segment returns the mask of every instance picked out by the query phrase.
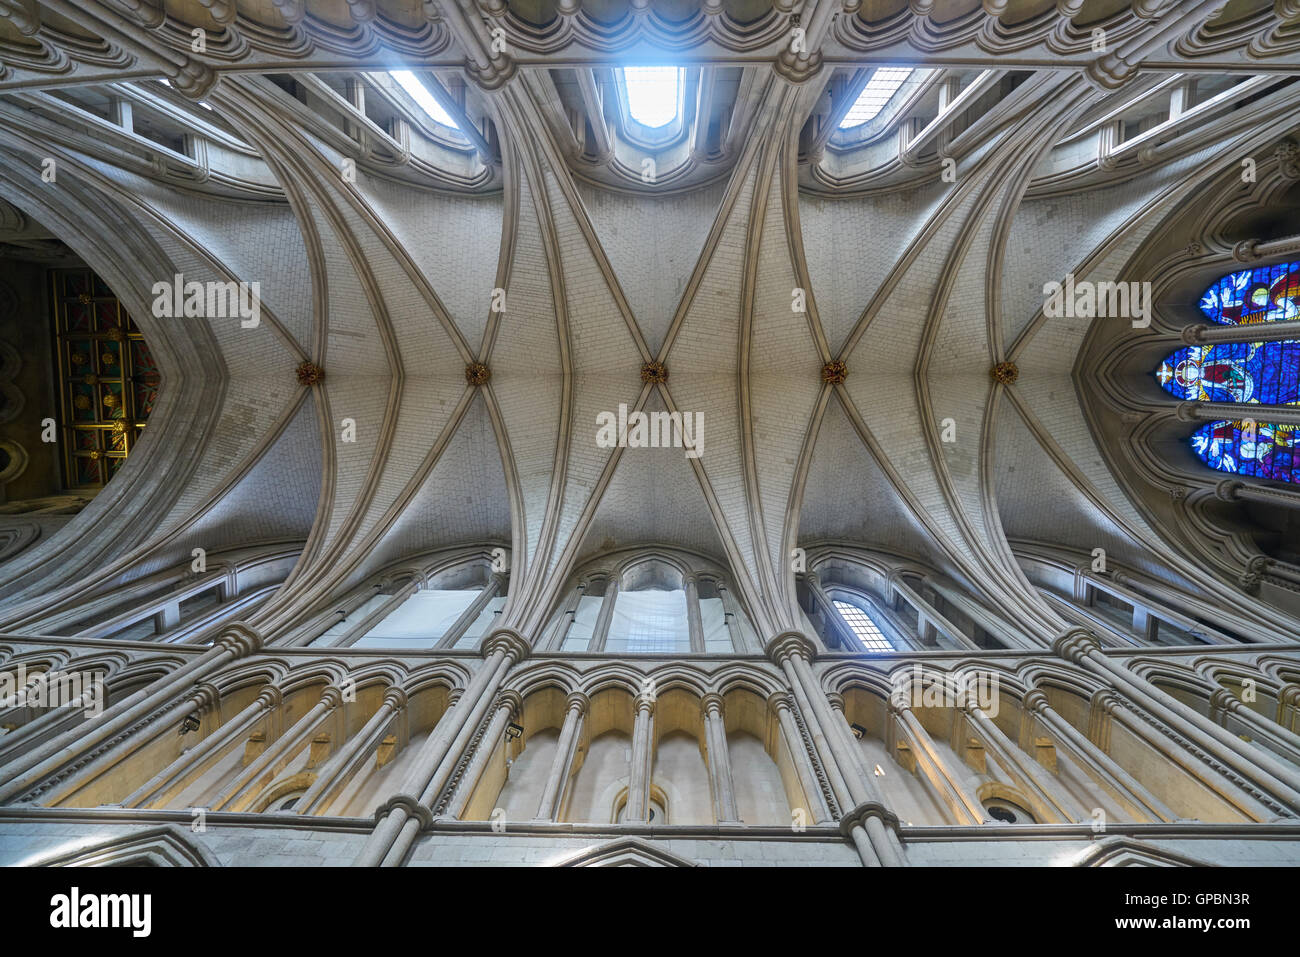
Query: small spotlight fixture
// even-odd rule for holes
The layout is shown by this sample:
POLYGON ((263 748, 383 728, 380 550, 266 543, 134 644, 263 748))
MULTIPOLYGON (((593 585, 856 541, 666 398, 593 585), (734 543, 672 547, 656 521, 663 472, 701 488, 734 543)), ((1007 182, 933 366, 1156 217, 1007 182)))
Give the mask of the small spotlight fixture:
POLYGON ((856 739, 862 740, 867 734, 867 729, 859 724, 854 723, 850 725, 856 739))
POLYGON ((881 777, 885 776, 885 772, 879 764, 874 765, 874 774, 881 777))
POLYGON ((196 731, 201 727, 201 721, 197 713, 191 713, 184 718, 182 722, 178 733, 182 736, 188 733, 196 731))
POLYGON ((507 739, 512 740, 520 738, 524 732, 524 728, 520 725, 515 723, 508 723, 506 730, 506 735, 507 739))

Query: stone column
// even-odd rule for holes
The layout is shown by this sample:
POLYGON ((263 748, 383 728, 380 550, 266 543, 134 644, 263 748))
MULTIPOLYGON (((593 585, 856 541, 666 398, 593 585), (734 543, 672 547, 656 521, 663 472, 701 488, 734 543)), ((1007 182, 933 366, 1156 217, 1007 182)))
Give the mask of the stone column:
POLYGON ((791 697, 787 692, 775 692, 768 699, 768 705, 774 709, 804 794, 811 807, 805 809, 818 824, 835 820, 826 804, 820 783, 813 767, 801 733, 793 716, 791 697))
POLYGON ((702 618, 699 604, 698 585, 694 576, 688 576, 685 582, 688 628, 691 653, 704 653, 704 644, 702 618))
POLYGON ((578 692, 569 695, 566 701, 566 711, 553 759, 539 804, 536 821, 556 821, 563 806, 564 791, 569 778, 577 748, 581 739, 583 722, 589 703, 587 696, 578 692))
MULTIPOLYGON (((26 741, 48 733, 62 733, 71 727, 78 727, 86 717, 85 712, 96 705, 97 691, 92 681, 83 693, 62 707, 49 709, 46 713, 35 716, 11 731, 0 740, 0 764, 23 750, 26 741)), ((80 671, 84 674, 94 675, 94 671, 87 671, 77 662, 68 662, 60 670, 66 672, 80 671)), ((19 714, 29 709, 23 707, 5 710, 4 716, 19 714)), ((106 680, 102 689, 106 697, 111 697, 106 680)), ((25 690, 31 688, 32 678, 25 684, 25 690)))
POLYGON ((560 650, 576 617, 577 610, 586 588, 585 583, 580 583, 568 592, 564 606, 565 610, 560 615, 543 645, 543 649, 549 651, 556 651, 560 650))
MULTIPOLYGON (((345 647, 353 645, 371 629, 384 620, 413 595, 420 590, 422 583, 417 579, 412 579, 399 588, 382 603, 350 626, 330 643, 329 647, 345 647)), ((350 615, 365 604, 364 600, 346 614, 350 615)), ((309 644, 316 639, 314 635, 305 639, 304 644, 309 644)), ((382 590, 382 583, 376 587, 382 590)))
POLYGON ((187 689, 229 663, 253 653, 261 647, 263 639, 257 632, 241 623, 226 625, 226 631, 208 650, 169 674, 160 678, 101 713, 0 766, 0 803, 10 803, 74 760, 84 760, 88 753, 101 753, 133 726, 186 693, 187 689))
POLYGON ((1180 421, 1193 422, 1235 421, 1245 419, 1274 424, 1300 425, 1300 411, 1294 406, 1277 406, 1254 403, 1246 405, 1231 403, 1209 402, 1189 400, 1179 403, 1176 409, 1176 416, 1180 421))
POLYGON ((505 582, 505 576, 500 573, 494 573, 486 585, 447 631, 436 643, 435 648, 442 649, 453 647, 476 620, 494 597, 500 592, 505 582))
POLYGON ((280 706, 283 697, 277 687, 268 687, 259 694, 256 700, 193 747, 179 755, 162 770, 121 802, 122 807, 138 807, 147 802, 154 807, 161 807, 183 784, 185 778, 202 770, 204 764, 242 736, 252 725, 280 706))
POLYGON ((298 814, 307 814, 327 808, 328 799, 337 786, 348 781, 379 745, 393 719, 404 710, 408 702, 407 696, 402 689, 394 687, 387 691, 380 705, 365 725, 348 740, 295 805, 298 814))
POLYGON ((977 796, 970 791, 938 753, 930 736, 914 713, 905 693, 897 691, 890 698, 890 711, 896 716, 898 729, 910 744, 917 762, 917 769, 935 790, 954 816, 957 824, 981 824, 985 819, 984 809, 977 796))
POLYGON ((654 756, 653 717, 655 701, 649 694, 639 694, 634 701, 635 713, 628 795, 624 817, 626 822, 644 823, 648 820, 651 782, 654 756))
POLYGON ((607 639, 618 591, 617 577, 611 576, 606 583, 602 604, 594 627, 593 634, 588 650, 595 652, 604 650, 607 639))
POLYGON ((323 691, 319 702, 296 722, 240 772, 225 790, 224 796, 213 803, 213 811, 245 811, 264 787, 308 740, 316 730, 343 702, 342 692, 336 686, 327 686, 323 691))
POLYGON ((1183 733, 1198 748, 1274 798, 1293 812, 1300 811, 1300 769, 1288 767, 1265 750, 1246 743, 1130 671, 1122 664, 1103 654, 1095 640, 1083 629, 1070 629, 1053 642, 1054 652, 1123 691, 1133 703, 1158 720, 1166 722, 1183 733))
POLYGON ((425 801, 434 801, 450 773, 448 757, 453 767, 458 757, 453 745, 472 735, 511 665, 526 656, 529 644, 516 633, 502 628, 488 638, 481 647, 486 663, 475 673, 457 706, 446 711, 421 749, 401 791, 376 812, 376 825, 353 866, 376 866, 382 863, 396 865, 402 861, 422 826, 432 820, 432 812, 425 801))
POLYGON ((1286 683, 1279 688, 1277 697, 1278 703, 1278 723, 1289 731, 1293 732, 1300 728, 1300 684, 1286 683))
POLYGON ((718 581, 716 585, 719 597, 723 601, 724 618, 734 651, 739 654, 748 653, 754 650, 749 645, 744 636, 736 610, 734 598, 730 591, 722 581, 718 581))
POLYGON ((505 733, 507 724, 520 714, 522 707, 522 697, 516 692, 509 690, 501 693, 492 718, 448 804, 445 813, 448 818, 459 819, 464 812, 488 763, 505 733))
POLYGON ((1139 738, 1170 764, 1180 767, 1211 791, 1255 821, 1267 821, 1285 813, 1285 807, 1277 798, 1248 781, 1225 771, 1219 762, 1208 755, 1186 732, 1185 728, 1162 724, 1145 712, 1132 708, 1131 704, 1111 689, 1103 689, 1093 696, 1094 722, 1117 721, 1127 730, 1139 738))
POLYGON ((1300 736, 1279 724, 1264 717, 1248 707, 1228 688, 1217 686, 1210 691, 1209 702, 1212 716, 1217 714, 1220 718, 1220 724, 1224 725, 1230 716, 1246 728, 1250 737, 1269 741, 1276 749, 1285 753, 1293 763, 1300 764, 1300 736))
POLYGON ((881 823, 888 815, 873 785, 863 775, 853 772, 861 766, 843 739, 833 731, 835 719, 830 704, 810 667, 814 646, 799 632, 787 632, 777 636, 768 643, 767 652, 770 658, 779 663, 791 687, 840 807, 861 809, 868 842, 855 844, 865 866, 904 864, 897 832, 897 818, 893 816, 889 828, 881 823), (871 854, 866 854, 864 848, 869 846, 871 854))
POLYGON ((712 692, 702 699, 702 709, 715 818, 716 823, 742 823, 736 802, 734 781, 732 777, 723 711, 724 704, 721 696, 712 692))
POLYGON ((865 802, 853 808, 840 819, 840 831, 853 842, 864 865, 870 867, 878 866, 893 867, 906 866, 897 837, 899 820, 893 812, 876 802, 865 802))
POLYGON ((840 738, 851 761, 855 773, 862 777, 865 791, 876 791, 872 769, 867 768, 856 736, 844 712, 844 697, 838 693, 831 693, 826 696, 832 710, 832 727, 835 734, 840 738))
POLYGON ((1023 702, 1026 713, 1034 717, 1069 750, 1073 752, 1076 758, 1118 802, 1126 806, 1136 820, 1175 822, 1179 816, 1121 767, 1105 752, 1052 708, 1044 692, 1034 689, 1025 694, 1023 702))
MULTIPOLYGON (((803 635, 787 633, 769 645, 769 654, 782 668, 821 763, 836 801, 843 807, 855 805, 857 796, 850 789, 840 769, 840 762, 845 758, 841 748, 833 750, 823 729, 830 723, 819 721, 820 715, 816 710, 794 661, 798 660, 805 663, 812 653, 811 644, 803 635)), ((815 696, 821 697, 819 688, 815 696)))
POLYGON ((1300 234, 1269 241, 1263 241, 1256 239, 1245 240, 1236 244, 1233 250, 1234 260, 1245 263, 1251 263, 1267 257, 1290 257, 1300 252, 1300 234))
MULTIPOLYGON (((81 761, 48 778, 27 795, 27 801, 52 806, 66 799, 82 787, 108 773, 155 739, 178 730, 177 725, 164 719, 159 714, 155 719, 138 723, 132 730, 111 742, 109 746, 99 749, 91 759, 81 761)), ((204 714, 216 709, 220 694, 216 687, 206 682, 198 685, 187 698, 172 709, 174 714, 204 714)))
POLYGON ((932 626, 962 649, 973 650, 981 650, 975 642, 953 623, 942 615, 913 589, 903 581, 901 576, 895 572, 890 575, 889 583, 896 593, 901 594, 918 613, 919 628, 923 636, 925 625, 932 626))
MULTIPOLYGON (((1300 508, 1300 491, 1293 488, 1284 488, 1256 485, 1235 478, 1220 480, 1214 484, 1214 494, 1221 500, 1226 502, 1247 501, 1291 509, 1300 508)), ((1212 483, 1205 481, 1206 486, 1212 483)))
POLYGON ((1083 823, 1088 817, 1087 813, 1046 768, 1028 756, 1007 737, 987 713, 968 695, 965 700, 964 711, 970 729, 1019 787, 1039 804, 1040 823, 1083 823))
POLYGON ((452 648, 482 613, 492 599, 497 597, 506 582, 506 576, 496 571, 481 591, 455 621, 443 636, 439 638, 433 648, 452 648))

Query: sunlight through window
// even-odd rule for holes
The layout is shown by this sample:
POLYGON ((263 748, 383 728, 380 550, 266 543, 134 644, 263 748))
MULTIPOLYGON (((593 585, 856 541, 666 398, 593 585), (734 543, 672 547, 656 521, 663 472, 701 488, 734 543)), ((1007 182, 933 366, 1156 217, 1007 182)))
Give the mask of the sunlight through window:
POLYGON ((875 117, 914 71, 906 68, 881 68, 876 70, 853 105, 840 123, 838 128, 845 129, 862 125, 875 117))
POLYGON ((657 128, 670 123, 678 114, 680 92, 684 70, 676 67, 626 67, 623 69, 628 99, 628 109, 632 119, 646 127, 657 128))
POLYGON ((390 71, 390 76, 406 91, 429 118, 442 125, 453 128, 457 128, 455 122, 438 101, 411 71, 390 71))
POLYGON ((840 600, 834 600, 832 603, 867 651, 893 651, 893 646, 867 614, 856 606, 840 600))

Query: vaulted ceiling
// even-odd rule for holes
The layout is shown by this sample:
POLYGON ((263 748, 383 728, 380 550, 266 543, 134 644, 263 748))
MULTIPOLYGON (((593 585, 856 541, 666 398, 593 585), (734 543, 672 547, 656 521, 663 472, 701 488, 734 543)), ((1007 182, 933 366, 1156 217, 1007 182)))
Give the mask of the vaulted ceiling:
MULTIPOLYGON (((106 490, 65 529, 0 568, 5 628, 33 629, 50 610, 207 551, 262 541, 306 542, 295 572, 253 623, 272 634, 388 563, 442 546, 496 542, 512 549, 507 625, 535 634, 573 567, 598 551, 640 543, 680 546, 723 560, 762 632, 798 628, 790 549, 833 543, 911 556, 951 576, 1045 642, 1064 625, 1024 576, 1012 549, 1042 542, 1087 555, 1092 549, 1237 610, 1258 633, 1284 635, 1290 618, 1236 586, 1243 557, 1170 533, 1178 518, 1109 452, 1108 401, 1090 377, 1092 322, 1043 317, 1042 284, 1065 276, 1146 282, 1169 248, 1200 242, 1197 266, 1210 274, 1230 259, 1213 221, 1174 222, 1187 207, 1263 206, 1295 193, 1293 154, 1278 150, 1300 123, 1300 104, 1285 73, 1300 67, 1300 7, 1275 3, 1003 2, 722 3, 701 13, 675 3, 251 2, 0 0, 0 186, 9 234, 48 228, 110 283, 155 349, 165 382, 141 447, 106 490), (410 152, 367 150, 365 136, 340 137, 329 72, 396 68, 420 66, 467 127, 465 144, 405 143, 410 152), (607 91, 609 73, 625 60, 691 65, 689 115, 676 177, 639 182, 607 91), (925 64, 934 73, 870 144, 836 142, 845 99, 879 63, 925 64), (139 105, 204 135, 206 167, 96 127, 87 97, 140 97, 145 78, 171 78, 139 105), (152 285, 179 272, 188 280, 260 282, 262 323, 152 317, 152 285), (597 415, 620 407, 701 415, 704 450, 603 448, 595 442, 597 415), (1154 128, 1143 110, 1188 77, 1262 79, 1125 152, 1097 148, 1116 123, 1154 128), (1235 181, 1243 158, 1257 161, 1259 185, 1235 181), (304 361, 325 371, 314 386, 294 377, 304 361), (664 364, 666 382, 643 382, 643 365, 664 364), (832 359, 848 368, 842 383, 822 377, 832 359), (1017 367, 1014 383, 989 375, 1000 362, 1017 367), (489 367, 485 384, 466 381, 472 362, 489 367), (193 28, 208 30, 204 53, 192 50, 193 28), (1093 52, 1093 28, 1105 31, 1108 52, 1093 52), (45 159, 56 160, 57 182, 41 179, 45 159)), ((1157 297, 1157 322, 1122 335, 1173 335, 1193 317, 1157 297)))

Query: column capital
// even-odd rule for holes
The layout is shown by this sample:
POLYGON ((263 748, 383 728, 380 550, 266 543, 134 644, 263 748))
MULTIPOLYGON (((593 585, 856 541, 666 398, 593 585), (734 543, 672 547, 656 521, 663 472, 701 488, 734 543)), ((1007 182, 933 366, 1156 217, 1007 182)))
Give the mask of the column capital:
POLYGON ((701 700, 701 710, 704 715, 715 714, 719 717, 723 716, 724 708, 724 701, 721 695, 714 693, 708 693, 701 700))
POLYGON ((634 700, 634 712, 638 715, 643 711, 653 715, 656 699, 652 694, 642 693, 637 695, 634 700))
POLYGON ((276 686, 268 686, 261 691, 256 700, 263 708, 274 708, 280 706, 283 700, 283 695, 281 690, 276 686))
POLYGON ((1226 711, 1238 711, 1242 706, 1237 697, 1227 689, 1220 686, 1211 691, 1208 702, 1211 707, 1226 711))
POLYGON ((768 706, 774 709, 778 712, 791 710, 792 706, 792 698, 789 692, 783 691, 777 691, 769 695, 767 699, 768 706))
POLYGON ((1054 653, 1072 662, 1077 663, 1100 647, 1096 640, 1087 630, 1080 628, 1072 628, 1063 632, 1053 641, 1051 646, 1054 653))
POLYGON ((530 649, 529 643, 516 631, 502 628, 493 632, 481 645, 481 653, 485 659, 490 657, 498 651, 502 651, 512 664, 519 662, 527 657, 530 649))
POLYGON ((1050 709, 1050 704, 1046 694, 1040 688, 1034 688, 1025 693, 1022 700, 1023 707, 1036 714, 1044 712, 1050 709))
POLYGON ((466 74, 477 86, 486 91, 490 91, 498 89, 511 79, 516 71, 516 61, 502 52, 492 56, 488 65, 481 68, 471 59, 466 62, 465 67, 466 74))
POLYGON ((406 708, 408 701, 408 697, 405 691, 398 687, 390 687, 385 694, 382 703, 390 707, 395 710, 400 710, 406 708))
POLYGON ((233 652, 237 658, 241 658, 255 653, 260 650, 264 643, 263 636, 255 629, 243 622, 232 622, 225 625, 223 632, 214 644, 233 652))
POLYGON ((833 709, 843 714, 845 705, 843 695, 837 692, 828 692, 826 696, 833 709))
POLYGON ((328 685, 322 690, 320 703, 326 705, 331 709, 336 708, 343 703, 344 698, 342 690, 338 687, 334 685, 328 685))
POLYGON ((1102 688, 1093 694, 1090 700, 1090 704, 1095 707, 1099 706, 1109 715, 1115 713, 1116 710, 1122 707, 1122 702, 1119 696, 1114 690, 1107 688, 1102 688))
POLYGON ((588 711, 590 704, 590 699, 586 694, 579 691, 576 691, 569 694, 566 698, 566 710, 576 710, 579 716, 584 716, 588 711))
POLYGON ((817 50, 805 55, 796 54, 787 46, 782 49, 773 66, 775 72, 790 83, 798 85, 814 78, 820 73, 823 63, 822 51, 817 50))
POLYGON ((1235 260, 1242 263, 1252 262, 1260 258, 1257 249, 1259 243, 1259 239, 1246 239, 1235 244, 1232 250, 1232 255, 1235 260))
POLYGON ((380 806, 374 813, 374 820, 377 826, 394 810, 400 808, 410 817, 419 820, 422 830, 431 827, 433 820, 432 811, 415 797, 409 794, 398 794, 391 797, 380 806))
POLYGON ((873 817, 879 818, 887 826, 896 831, 900 823, 898 816, 878 802, 870 801, 860 804, 843 814, 839 822, 840 831, 846 838, 850 835, 854 827, 865 826, 866 819, 873 817))
POLYGON ((522 709, 523 699, 519 692, 512 689, 508 689, 500 691, 497 697, 496 708, 509 707, 512 717, 518 716, 522 709))
POLYGON ((221 696, 219 689, 210 682, 202 682, 196 685, 191 697, 194 701, 196 706, 202 711, 207 711, 213 708, 219 703, 221 696))
POLYGON ((764 650, 766 655, 775 662, 781 665, 788 657, 799 656, 810 662, 815 658, 816 650, 815 646, 803 633, 796 631, 790 631, 779 634, 768 642, 764 650))
POLYGON ((1243 482, 1233 479, 1225 479, 1216 483, 1214 487, 1214 493, 1217 498, 1225 502, 1234 502, 1238 500, 1238 494, 1244 486, 1243 482))
POLYGON ((904 687, 896 687, 889 696, 887 706, 890 712, 896 715, 901 715, 911 711, 912 704, 908 690, 904 687))

